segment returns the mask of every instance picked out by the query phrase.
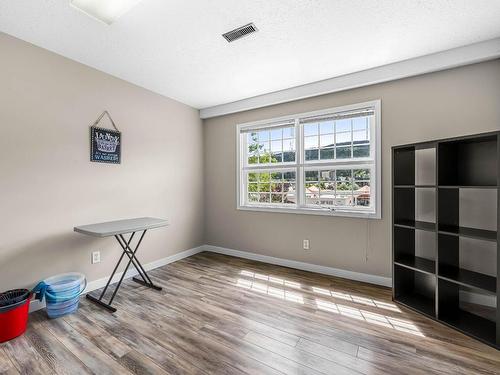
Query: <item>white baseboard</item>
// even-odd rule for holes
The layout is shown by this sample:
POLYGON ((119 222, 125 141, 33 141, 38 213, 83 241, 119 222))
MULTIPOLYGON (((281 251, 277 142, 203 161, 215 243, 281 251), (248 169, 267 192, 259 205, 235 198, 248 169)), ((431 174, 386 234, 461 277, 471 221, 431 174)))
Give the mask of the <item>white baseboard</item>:
POLYGON ((345 270, 308 263, 262 255, 248 252, 208 245, 204 245, 205 251, 208 251, 233 256, 273 264, 306 271, 314 272, 331 276, 339 277, 352 280, 360 281, 372 284, 390 287, 392 286, 392 278, 345 270))
MULTIPOLYGON (((154 261, 144 265, 143 266, 146 271, 161 267, 167 264, 189 257, 205 250, 204 245, 198 247, 186 250, 176 254, 154 261)), ((108 280, 109 276, 88 282, 87 287, 83 294, 85 294, 101 288, 105 286, 108 280)), ((32 300, 30 303, 30 307, 29 311, 32 312, 39 310, 45 307, 45 301, 41 302, 37 300, 32 300)), ((123 279, 128 279, 139 274, 133 267, 129 269, 123 279)), ((124 272, 120 272, 115 274, 112 280, 112 283, 118 282, 124 272)))

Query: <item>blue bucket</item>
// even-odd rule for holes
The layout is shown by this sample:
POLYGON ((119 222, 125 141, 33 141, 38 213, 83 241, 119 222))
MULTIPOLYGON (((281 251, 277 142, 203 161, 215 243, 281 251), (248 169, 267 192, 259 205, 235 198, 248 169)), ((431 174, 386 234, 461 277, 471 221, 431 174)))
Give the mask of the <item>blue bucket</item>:
POLYGON ((36 298, 42 300, 44 296, 46 300, 46 310, 49 318, 55 318, 75 312, 77 310, 79 303, 79 297, 83 292, 87 285, 86 277, 80 273, 65 273, 67 274, 56 275, 45 280, 38 284, 34 291, 38 292, 36 298))

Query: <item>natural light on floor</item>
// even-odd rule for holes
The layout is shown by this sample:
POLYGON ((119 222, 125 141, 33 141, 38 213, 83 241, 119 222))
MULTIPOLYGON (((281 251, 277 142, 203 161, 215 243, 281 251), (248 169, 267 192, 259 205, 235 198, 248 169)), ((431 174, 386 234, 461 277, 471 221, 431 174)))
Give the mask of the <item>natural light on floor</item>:
POLYGON ((272 276, 260 274, 245 270, 242 270, 240 273, 241 275, 261 280, 266 281, 268 281, 272 283, 282 285, 293 288, 300 288, 301 284, 299 283, 286 280, 272 276))
POLYGON ((244 279, 238 279, 237 286, 241 287, 262 293, 281 299, 294 302, 303 304, 304 302, 302 295, 298 293, 284 290, 284 289, 266 285, 266 284, 248 280, 244 279))
MULTIPOLYGON (((316 305, 319 310, 340 315, 380 326, 415 335, 424 337, 423 333, 412 322, 357 308, 343 305, 322 299, 318 298, 313 298, 316 305)), ((294 291, 293 292, 276 286, 289 287, 297 289, 301 289, 301 284, 299 283, 268 275, 256 273, 247 270, 243 270, 239 273, 246 278, 239 278, 236 285, 240 287, 268 295, 283 300, 304 304, 304 298, 302 294, 294 291)), ((368 298, 317 287, 312 287, 312 291, 315 293, 345 300, 351 302, 365 305, 388 310, 395 312, 402 312, 397 306, 391 303, 375 300, 368 298)))
POLYGON ((331 296, 335 298, 343 299, 352 302, 366 305, 380 308, 397 312, 402 312, 395 304, 371 299, 369 298, 353 295, 343 292, 339 292, 321 288, 316 287, 312 287, 312 290, 316 293, 331 296))

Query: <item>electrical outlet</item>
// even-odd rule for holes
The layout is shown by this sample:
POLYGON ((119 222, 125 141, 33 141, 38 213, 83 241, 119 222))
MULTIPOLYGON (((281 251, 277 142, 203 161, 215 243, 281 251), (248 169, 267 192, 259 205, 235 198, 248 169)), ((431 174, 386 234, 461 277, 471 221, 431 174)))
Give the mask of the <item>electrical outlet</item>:
POLYGON ((310 248, 310 244, 308 239, 304 239, 303 242, 303 249, 305 250, 309 250, 310 248))
POLYGON ((100 251, 94 251, 96 252, 92 252, 92 256, 91 261, 92 264, 100 263, 101 259, 100 258, 100 251))

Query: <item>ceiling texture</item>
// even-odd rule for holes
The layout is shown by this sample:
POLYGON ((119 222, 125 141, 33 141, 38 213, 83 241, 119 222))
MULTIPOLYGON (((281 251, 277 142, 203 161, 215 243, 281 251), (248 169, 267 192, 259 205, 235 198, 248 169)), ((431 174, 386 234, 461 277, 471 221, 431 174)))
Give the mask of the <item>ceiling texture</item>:
POLYGON ((500 37, 500 1, 496 0, 144 0, 111 25, 104 24, 71 7, 68 0, 0 0, 0 31, 19 38, 56 53, 199 109, 206 108, 413 58, 500 37), (221 34, 250 22, 254 22, 259 32, 228 44, 221 34))

